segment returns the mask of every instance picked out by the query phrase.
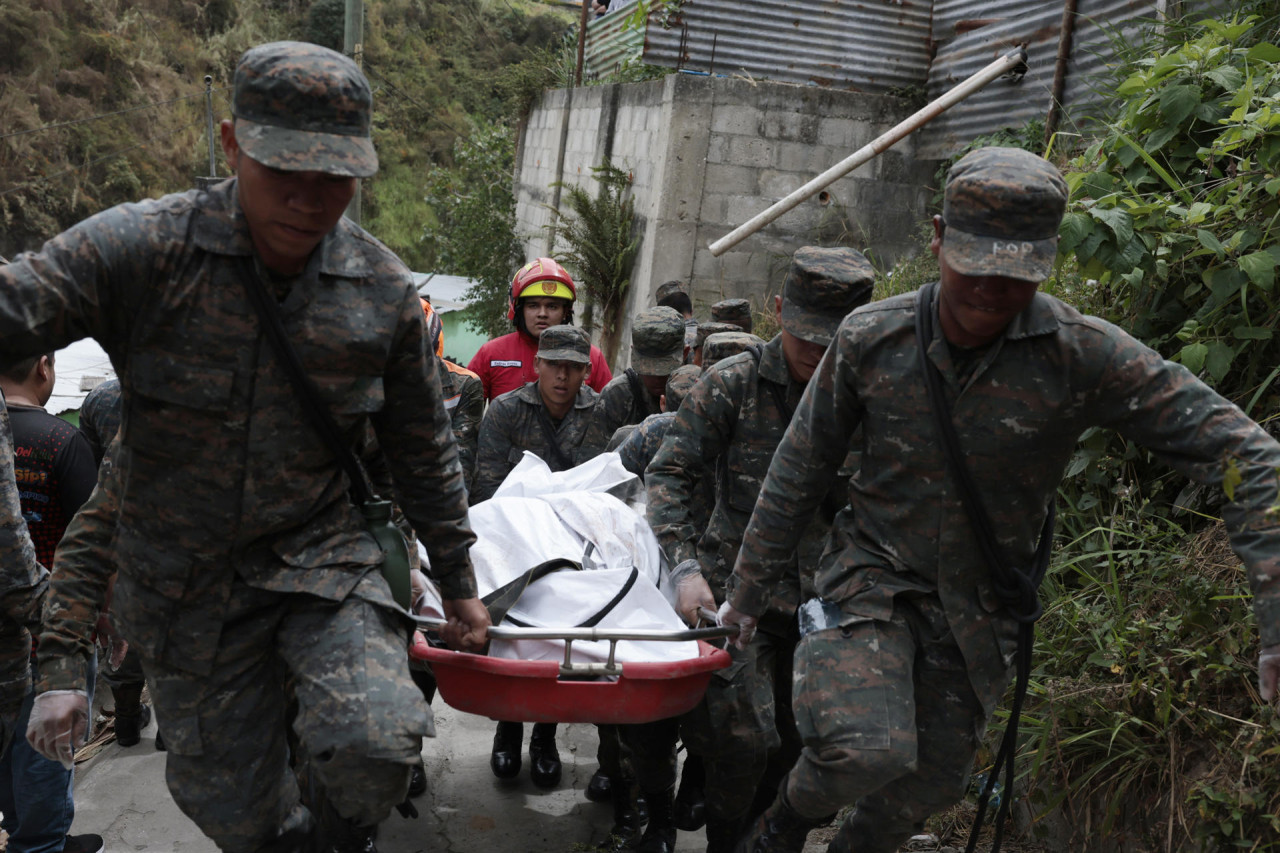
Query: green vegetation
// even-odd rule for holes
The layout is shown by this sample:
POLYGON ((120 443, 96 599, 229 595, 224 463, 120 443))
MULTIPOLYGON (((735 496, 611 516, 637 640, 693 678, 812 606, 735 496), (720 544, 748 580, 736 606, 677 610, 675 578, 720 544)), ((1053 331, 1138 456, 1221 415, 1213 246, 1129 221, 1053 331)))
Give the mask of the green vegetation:
POLYGON ((616 358, 622 324, 621 312, 630 282, 630 275, 638 250, 640 237, 634 234, 636 227, 634 202, 630 195, 631 176, 606 159, 603 165, 590 169, 601 190, 594 198, 578 184, 563 183, 563 204, 573 214, 569 217, 555 210, 552 228, 557 230, 559 240, 566 248, 558 259, 571 268, 580 289, 580 301, 586 305, 583 323, 590 331, 597 318, 601 325, 601 349, 608 363, 616 358))
MULTIPOLYGON (((230 115, 229 86, 236 59, 248 46, 272 39, 304 39, 342 48, 343 0, 185 0, 102 0, 88 5, 39 0, 0 4, 0 214, 0 255, 31 248, 82 218, 117 203, 186 189, 208 171, 203 77, 213 76, 215 118, 230 115)), ((457 263, 448 272, 477 277, 489 288, 500 266, 507 280, 515 267, 510 205, 486 209, 496 186, 510 183, 515 124, 537 90, 558 78, 551 59, 574 15, 522 0, 367 0, 363 60, 375 93, 374 137, 383 165, 378 175, 364 183, 363 224, 420 271, 457 263), (472 240, 470 251, 461 251, 459 233, 472 240)))

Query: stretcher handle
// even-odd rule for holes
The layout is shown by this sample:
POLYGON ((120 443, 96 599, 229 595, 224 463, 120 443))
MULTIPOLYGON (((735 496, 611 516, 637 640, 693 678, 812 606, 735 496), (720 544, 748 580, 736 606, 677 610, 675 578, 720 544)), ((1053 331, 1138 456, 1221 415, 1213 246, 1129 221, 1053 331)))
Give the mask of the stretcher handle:
MULTIPOLYGON (((542 628, 507 626, 491 626, 488 632, 491 639, 526 640, 531 639, 548 640, 619 641, 663 641, 678 642, 700 640, 718 639, 737 635, 737 626, 697 628, 678 630, 641 629, 557 628, 542 628)), ((410 616, 419 627, 429 629, 438 629, 446 625, 445 621, 437 618, 412 615, 410 616)), ((711 613, 711 621, 714 622, 715 613, 711 613)))
MULTIPOLYGON (((698 614, 701 620, 715 626, 718 620, 718 616, 716 612, 701 606, 698 610, 698 614)), ((725 626, 718 626, 718 630, 726 632, 718 636, 731 637, 736 637, 740 633, 740 629, 738 625, 729 625, 725 626)))
MULTIPOLYGON (((564 659, 560 667, 560 675, 566 676, 601 675, 614 676, 622 674, 623 665, 616 661, 616 650, 618 642, 623 640, 676 642, 724 638, 738 634, 738 626, 698 628, 679 630, 638 629, 620 630, 589 628, 539 628, 491 626, 488 631, 490 639, 523 639, 561 640, 565 642, 564 659), (592 641, 609 641, 608 660, 604 663, 573 663, 572 658, 572 645, 575 640, 592 641)), ((435 629, 445 626, 445 621, 432 617, 409 615, 420 628, 435 629)))

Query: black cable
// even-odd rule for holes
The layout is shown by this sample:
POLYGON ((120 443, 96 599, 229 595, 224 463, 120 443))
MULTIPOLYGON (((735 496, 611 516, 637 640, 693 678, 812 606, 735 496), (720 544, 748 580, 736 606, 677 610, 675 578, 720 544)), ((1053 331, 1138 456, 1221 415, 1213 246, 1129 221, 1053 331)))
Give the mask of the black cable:
MULTIPOLYGON (((0 140, 12 138, 48 130, 72 126, 102 119, 167 105, 204 96, 205 92, 203 90, 195 94, 182 96, 171 99, 128 108, 112 112, 99 114, 83 118, 0 135, 0 140)), ((223 91, 231 87, 225 86, 212 91, 223 91)))

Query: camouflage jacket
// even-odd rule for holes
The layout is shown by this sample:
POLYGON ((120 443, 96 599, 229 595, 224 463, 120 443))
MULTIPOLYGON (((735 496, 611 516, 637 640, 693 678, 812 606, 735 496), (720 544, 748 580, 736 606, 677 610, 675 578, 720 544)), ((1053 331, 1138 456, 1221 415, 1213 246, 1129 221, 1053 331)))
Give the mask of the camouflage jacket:
POLYGON ((441 360, 443 368, 440 372, 441 386, 446 408, 450 413, 452 429, 458 445, 460 459, 468 492, 473 486, 480 425, 484 413, 485 403, 483 385, 479 377, 471 371, 446 360, 441 360))
MULTIPOLYGON (((648 495, 648 519, 673 564, 696 557, 719 603, 722 599, 744 532, 775 450, 791 417, 779 405, 777 392, 784 394, 788 407, 797 404, 804 387, 791 380, 782 351, 780 335, 762 348, 758 363, 754 352, 741 353, 712 365, 684 399, 644 476, 648 495), (709 524, 698 524, 696 498, 706 478, 715 482, 715 499, 709 524)), ((769 587, 770 622, 791 617, 801 597, 800 576, 796 564, 811 565, 819 558, 827 528, 816 518, 788 553, 788 569, 769 587)))
POLYGON ((92 448, 96 462, 101 465, 107 449, 111 444, 119 430, 122 408, 122 394, 120 382, 114 378, 98 384, 86 397, 80 408, 80 430, 92 448))
POLYGON ((556 459, 541 421, 541 413, 545 412, 536 382, 531 382, 518 389, 503 395, 491 402, 483 418, 480 428, 475 482, 471 497, 472 504, 488 499, 520 460, 526 450, 536 454, 554 471, 564 470, 589 458, 581 444, 593 409, 600 396, 584 383, 572 407, 558 425, 552 422, 556 444, 572 464, 566 466, 556 459))
MULTIPOLYGON (((676 417, 676 412, 664 412, 647 417, 638 425, 621 428, 618 432, 630 430, 616 449, 625 468, 645 482, 645 472, 656 454, 676 417)), ((703 477, 699 481, 691 496, 690 514, 696 529, 705 529, 710 518, 715 499, 715 478, 703 477)))
POLYGON ((639 423, 646 417, 660 412, 660 401, 652 397, 637 375, 633 383, 628 372, 624 371, 612 378, 601 392, 582 441, 583 450, 593 456, 605 451, 610 440, 617 429, 625 425, 639 423), (637 398, 637 388, 642 396, 637 398))
POLYGON ((0 736, 7 736, 31 683, 30 661, 32 650, 31 631, 39 624, 42 602, 48 587, 48 572, 38 561, 22 514, 14 470, 14 450, 7 411, 0 396, 0 736))
MULTIPOLYGON (((117 207, 86 220, 0 271, 0 355, 20 357, 56 349, 84 336, 94 336, 109 354, 123 388, 123 414, 119 437, 118 531, 79 526, 88 538, 114 536, 111 553, 120 569, 113 607, 121 633, 146 655, 195 674, 210 671, 222 622, 221 608, 236 575, 252 587, 342 600, 382 556, 348 495, 348 481, 331 450, 300 408, 292 382, 267 342, 241 277, 252 269, 253 248, 231 179, 211 188, 117 207)), ((408 271, 390 251, 344 218, 324 240, 279 305, 286 332, 340 427, 354 447, 371 427, 394 476, 397 502, 430 551, 433 572, 447 598, 475 596, 462 469, 440 390, 437 360, 427 354, 421 306, 408 271)), ((105 580, 80 576, 60 561, 41 648, 61 659, 42 671, 47 687, 82 685, 83 669, 70 659, 85 650, 105 580)), ((110 512, 90 517, 111 525, 110 512)))
MULTIPOLYGON (((846 318, 815 374, 771 466, 734 570, 733 605, 747 614, 764 612, 779 578, 789 573, 794 546, 857 426, 863 428, 861 467, 847 489, 852 512, 838 519, 831 548, 812 579, 819 595, 842 606, 846 620, 889 619, 897 594, 937 594, 988 714, 1004 692, 1017 643, 1017 625, 998 599, 936 434, 915 341, 913 293, 861 307, 846 318)), ((1140 443, 1196 482, 1220 485, 1226 460, 1234 460, 1243 478, 1224 514, 1232 545, 1247 567, 1264 645, 1280 642, 1280 526, 1268 511, 1276 504, 1280 444, 1181 366, 1169 362, 1113 325, 1078 312, 1054 298, 1040 293, 981 359, 961 388, 947 343, 937 330, 926 352, 941 372, 961 450, 1001 545, 1014 565, 1029 566, 1047 510, 1083 430, 1107 426, 1140 443)))

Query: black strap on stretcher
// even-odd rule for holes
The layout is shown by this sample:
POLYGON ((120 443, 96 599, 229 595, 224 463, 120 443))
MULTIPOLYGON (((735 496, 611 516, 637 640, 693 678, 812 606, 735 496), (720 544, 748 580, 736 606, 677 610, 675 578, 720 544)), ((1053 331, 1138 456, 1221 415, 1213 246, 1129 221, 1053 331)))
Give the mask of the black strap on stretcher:
MULTIPOLYGON (((566 558, 556 558, 538 565, 486 595, 481 600, 488 611, 493 625, 499 625, 505 620, 514 625, 528 627, 507 615, 530 585, 537 580, 556 571, 569 570, 582 571, 582 565, 566 558)), ((585 628, 594 627, 621 602, 634 586, 639 576, 638 569, 633 567, 629 576, 615 595, 594 614, 574 627, 585 628)))
POLYGON ((933 338, 932 305, 938 286, 935 282, 919 289, 915 303, 915 325, 918 353, 936 427, 942 442, 949 468, 958 485, 962 503, 976 533, 981 553, 992 574, 992 585, 998 598, 1018 624, 1018 644, 1014 700, 993 768, 979 797, 977 811, 965 852, 973 853, 991 795, 1002 768, 1005 773, 1005 794, 995 816, 992 853, 998 853, 1013 797, 1018 726, 1029 680, 1034 639, 1034 624, 1044 612, 1038 598, 1038 588, 1047 570, 1051 554, 1056 515, 1054 503, 1050 501, 1030 570, 1025 571, 1011 564, 998 541, 985 506, 965 464, 938 369, 929 358, 927 350, 933 338))

